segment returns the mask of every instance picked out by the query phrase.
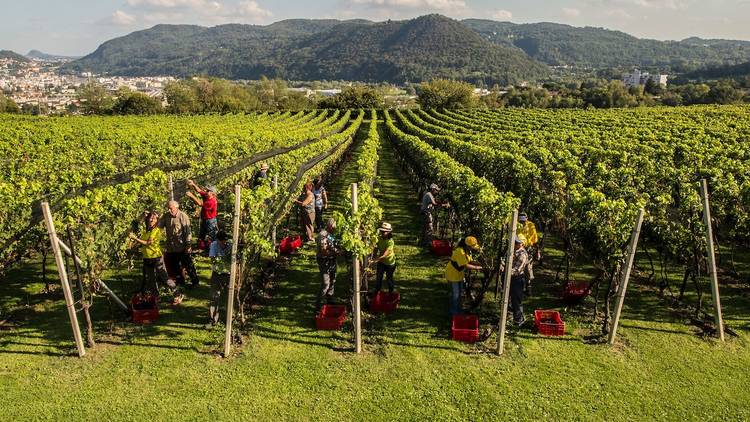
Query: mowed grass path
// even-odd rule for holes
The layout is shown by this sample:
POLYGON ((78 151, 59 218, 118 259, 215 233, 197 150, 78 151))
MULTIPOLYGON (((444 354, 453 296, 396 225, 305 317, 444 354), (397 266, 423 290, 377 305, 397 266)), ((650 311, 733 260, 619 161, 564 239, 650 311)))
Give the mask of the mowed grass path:
MULTIPOLYGON (((623 343, 617 348, 584 344, 581 329, 574 320, 568 336, 545 339, 526 330, 510 335, 505 356, 499 358, 486 351, 494 345, 494 337, 485 344, 467 345, 450 341, 447 311, 447 288, 441 280, 444 263, 417 247, 420 224, 417 199, 397 167, 393 149, 384 141, 377 185, 386 219, 394 225, 398 259, 397 285, 403 296, 401 307, 392 315, 365 318, 364 354, 353 355, 351 325, 339 332, 315 331, 313 308, 319 281, 313 248, 309 246, 283 266, 272 297, 252 319, 252 329, 246 341, 231 358, 224 360, 217 355, 224 331, 201 329, 206 316, 206 286, 192 293, 183 307, 167 310, 155 326, 142 327, 117 322, 110 336, 107 322, 99 322, 100 346, 82 360, 68 355, 72 342, 61 300, 39 302, 27 309, 17 328, 0 332, 0 394, 4 420, 54 419, 59 420, 313 420, 509 420, 534 419, 625 420, 750 419, 750 360, 746 315, 727 315, 741 336, 724 344, 696 337, 690 328, 638 294, 631 297, 623 317, 623 343)), ((33 304, 40 286, 37 274, 27 268, 4 281, 0 299, 5 305, 30 295, 33 304)), ((345 166, 338 179, 329 186, 333 210, 338 208, 352 181, 351 170, 345 166)), ((527 315, 538 304, 560 307, 549 279, 543 270, 537 290, 543 295, 527 307, 527 315)), ((351 285, 347 266, 341 261, 336 296, 346 303, 351 285)), ((109 321, 107 306, 100 299, 94 316, 99 321, 109 321)))

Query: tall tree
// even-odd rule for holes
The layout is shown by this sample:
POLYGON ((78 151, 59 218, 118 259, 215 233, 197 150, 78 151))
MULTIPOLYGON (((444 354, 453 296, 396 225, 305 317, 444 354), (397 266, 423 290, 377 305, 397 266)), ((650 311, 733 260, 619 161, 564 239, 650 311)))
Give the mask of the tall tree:
POLYGON ((419 88, 418 101, 421 107, 427 109, 438 109, 442 108, 451 109, 473 107, 475 100, 473 93, 474 87, 469 83, 454 80, 442 79, 436 79, 429 82, 422 83, 419 88))
POLYGON ((79 87, 77 95, 81 104, 80 108, 83 114, 110 114, 114 101, 113 97, 109 94, 104 86, 96 81, 90 80, 79 87))
POLYGON ((163 113, 163 107, 160 99, 150 97, 144 93, 134 92, 127 88, 121 88, 112 108, 113 113, 124 115, 148 115, 163 113))

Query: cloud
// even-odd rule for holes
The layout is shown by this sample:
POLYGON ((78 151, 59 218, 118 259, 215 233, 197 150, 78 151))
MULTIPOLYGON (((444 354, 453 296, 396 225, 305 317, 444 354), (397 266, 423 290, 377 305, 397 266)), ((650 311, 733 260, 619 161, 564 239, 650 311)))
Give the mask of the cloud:
POLYGON ((466 9, 466 2, 463 0, 350 0, 350 4, 361 5, 365 5, 377 7, 402 8, 408 8, 412 9, 421 8, 426 8, 435 9, 443 11, 453 11, 466 9))
POLYGON ((223 6, 217 1, 197 0, 127 0, 127 4, 132 7, 142 7, 158 9, 172 9, 177 8, 196 9, 200 9, 204 10, 209 8, 218 9, 223 6))
POLYGON ((691 0, 617 0, 618 3, 625 4, 633 5, 644 8, 655 9, 670 9, 674 10, 683 8, 694 2, 691 0))
POLYGON ((572 8, 563 8, 562 11, 563 16, 570 18, 575 18, 580 16, 582 12, 578 9, 572 8))
POLYGON ((122 26, 128 26, 134 24, 136 20, 136 17, 125 12, 120 10, 116 10, 112 15, 110 19, 110 22, 115 25, 122 26))
POLYGON ((202 23, 207 24, 242 23, 261 23, 267 18, 273 16, 272 12, 264 8, 255 0, 243 0, 236 4, 226 4, 226 2, 213 0, 126 0, 127 5, 131 8, 142 13, 144 21, 151 24, 160 23, 202 23))
POLYGON ((628 12, 623 9, 613 9, 606 12, 605 13, 606 16, 611 17, 622 19, 630 19, 633 17, 628 12))
POLYGON ((185 14, 180 12, 152 12, 143 15, 143 19, 146 23, 150 24, 169 23, 180 23, 185 22, 187 18, 185 14))
POLYGON ((507 10, 498 10, 494 12, 491 15, 493 19, 495 19, 503 21, 509 21, 511 20, 513 16, 512 12, 511 12, 507 10))
POLYGON ((273 14, 268 10, 261 8, 256 1, 249 0, 245 0, 240 2, 238 8, 238 14, 244 18, 251 21, 258 22, 262 22, 266 18, 273 16, 273 14))

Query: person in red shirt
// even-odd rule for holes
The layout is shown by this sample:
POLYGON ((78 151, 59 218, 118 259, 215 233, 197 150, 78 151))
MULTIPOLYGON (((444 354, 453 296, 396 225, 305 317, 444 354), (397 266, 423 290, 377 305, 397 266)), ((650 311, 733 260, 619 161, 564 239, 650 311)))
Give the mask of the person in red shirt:
POLYGON ((186 193, 195 203, 201 207, 201 221, 199 233, 199 246, 205 249, 209 245, 216 239, 216 235, 218 231, 217 212, 217 208, 218 202, 215 187, 210 185, 203 188, 199 187, 193 180, 187 180, 188 187, 193 189, 201 198, 196 197, 192 192, 186 193))

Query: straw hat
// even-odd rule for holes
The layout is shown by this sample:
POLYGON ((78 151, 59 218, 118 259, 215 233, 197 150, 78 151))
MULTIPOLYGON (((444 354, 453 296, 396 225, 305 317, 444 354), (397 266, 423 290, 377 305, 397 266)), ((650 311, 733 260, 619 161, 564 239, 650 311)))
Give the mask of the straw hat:
POLYGON ((385 232, 392 232, 392 226, 390 223, 384 222, 383 222, 378 230, 378 231, 385 232))

